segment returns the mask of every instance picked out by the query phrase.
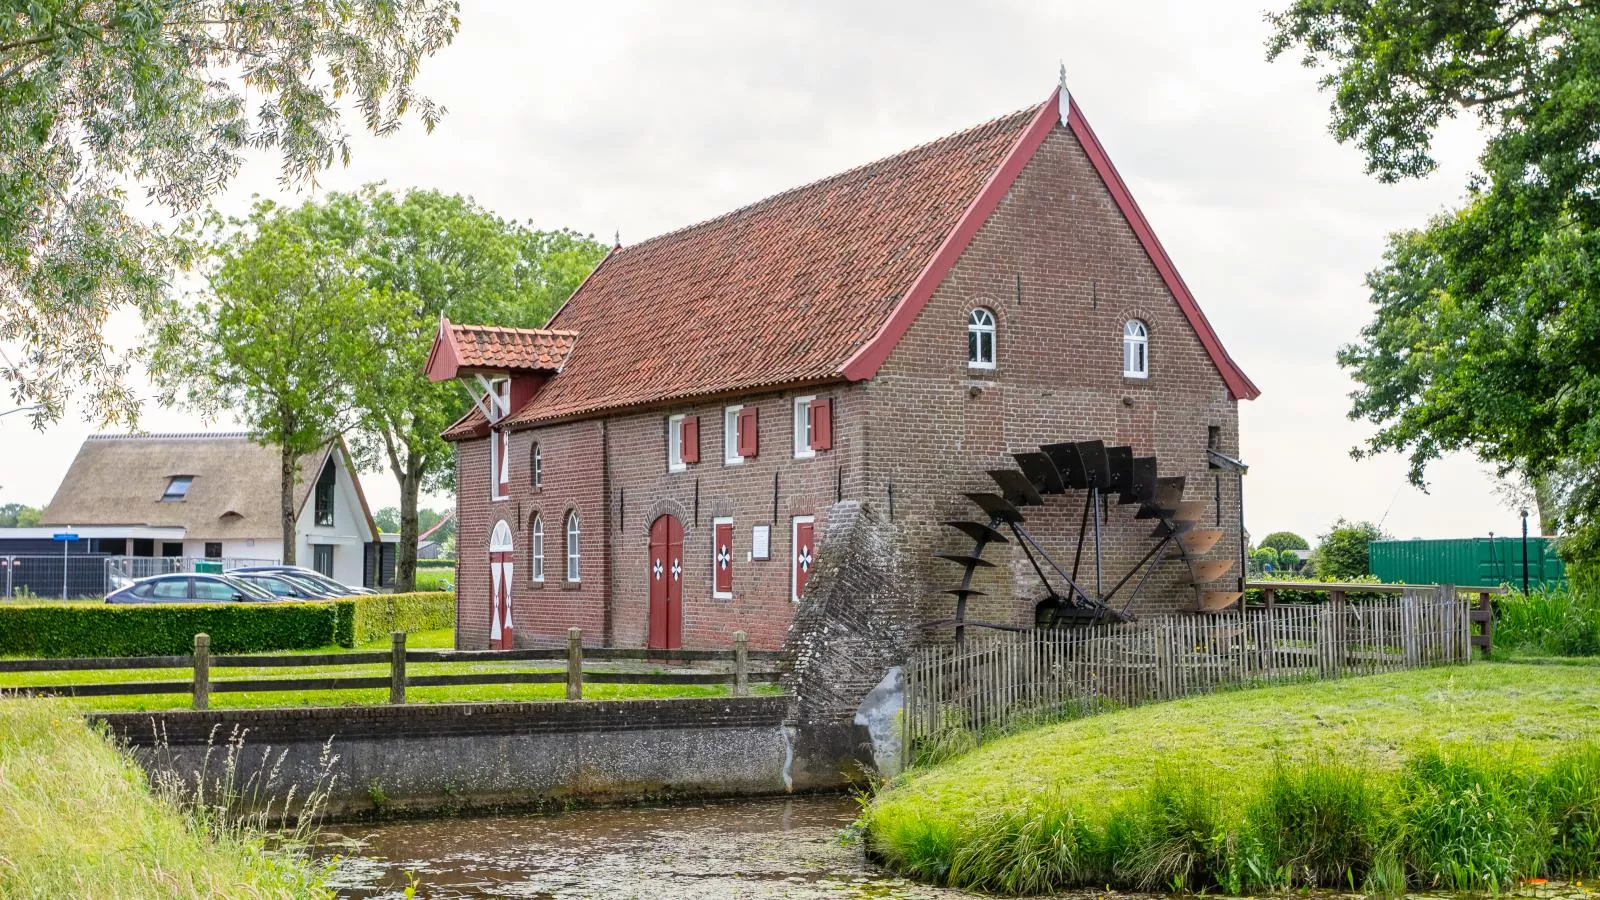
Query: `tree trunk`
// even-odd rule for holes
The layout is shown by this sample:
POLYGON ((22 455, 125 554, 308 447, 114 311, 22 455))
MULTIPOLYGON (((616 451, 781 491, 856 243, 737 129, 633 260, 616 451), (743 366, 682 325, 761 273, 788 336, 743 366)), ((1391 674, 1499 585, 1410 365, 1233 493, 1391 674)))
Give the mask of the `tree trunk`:
POLYGON ((419 535, 418 508, 420 486, 422 481, 420 461, 414 453, 408 455, 404 471, 396 474, 400 489, 400 539, 396 555, 395 592, 407 592, 415 590, 416 580, 417 544, 419 535))
POLYGON ((296 474, 298 455, 286 444, 280 444, 281 475, 280 488, 280 507, 282 534, 282 562, 286 565, 296 565, 296 527, 294 501, 296 474))
POLYGON ((1541 535, 1554 536, 1558 533, 1560 508, 1559 500, 1547 474, 1529 479, 1533 490, 1541 535))

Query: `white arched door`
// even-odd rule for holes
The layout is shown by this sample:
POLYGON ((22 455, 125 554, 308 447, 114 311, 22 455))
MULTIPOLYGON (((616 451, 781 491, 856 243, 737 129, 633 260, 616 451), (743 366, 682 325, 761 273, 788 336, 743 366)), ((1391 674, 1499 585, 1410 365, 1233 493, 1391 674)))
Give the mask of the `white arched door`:
POLYGON ((513 648, 513 633, 512 600, 514 539, 509 525, 503 520, 497 522, 491 534, 489 550, 492 595, 490 645, 492 649, 508 650, 513 648))

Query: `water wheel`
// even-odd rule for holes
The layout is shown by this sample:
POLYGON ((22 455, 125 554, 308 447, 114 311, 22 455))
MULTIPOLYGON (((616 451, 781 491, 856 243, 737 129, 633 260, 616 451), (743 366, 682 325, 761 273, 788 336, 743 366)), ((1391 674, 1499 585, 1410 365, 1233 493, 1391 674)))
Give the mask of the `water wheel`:
POLYGON ((1203 500, 1184 500, 1185 477, 1159 475, 1157 458, 1135 456, 1131 448, 1095 440, 1044 445, 1035 451, 1012 454, 1018 467, 988 472, 997 490, 965 494, 978 514, 973 518, 944 523, 972 542, 970 550, 937 553, 936 557, 963 567, 961 582, 946 592, 956 598, 955 618, 926 623, 925 628, 954 627, 959 643, 967 626, 1014 629, 1010 626, 967 620, 968 599, 984 594, 972 586, 975 571, 995 565, 984 558, 984 550, 992 544, 1015 542, 1027 558, 1046 595, 1036 606, 1035 627, 1049 628, 1132 621, 1131 608, 1153 573, 1171 560, 1186 567, 1185 586, 1194 593, 1194 611, 1212 612, 1227 608, 1239 600, 1240 593, 1211 587, 1233 568, 1231 559, 1206 558, 1224 535, 1221 529, 1201 527, 1207 506, 1203 500), (1077 528, 1066 535, 1072 558, 1056 561, 1028 530, 1025 510, 1056 504, 1081 505, 1077 528), (1106 561, 1107 533, 1113 525, 1126 528, 1129 520, 1149 522, 1148 549, 1134 565, 1106 561))

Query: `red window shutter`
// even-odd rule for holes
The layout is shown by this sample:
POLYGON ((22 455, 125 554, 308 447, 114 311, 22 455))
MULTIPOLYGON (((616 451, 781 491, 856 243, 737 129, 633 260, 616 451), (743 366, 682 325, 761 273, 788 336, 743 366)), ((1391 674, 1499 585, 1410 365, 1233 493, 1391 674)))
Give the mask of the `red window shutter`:
POLYGON ((714 588, 717 593, 732 594, 732 574, 733 562, 732 551, 733 527, 731 523, 717 523, 714 530, 714 565, 715 569, 714 588))
POLYGON ((818 399, 812 401, 809 409, 811 437, 810 446, 812 450, 823 451, 831 449, 832 435, 831 401, 826 399, 818 399))
POLYGON ((686 464, 693 464, 699 462, 699 451, 698 416, 687 416, 682 420, 680 434, 681 438, 680 459, 686 464))
POLYGON ((746 408, 739 412, 737 418, 737 451, 741 457, 757 457, 759 448, 757 408, 746 408))

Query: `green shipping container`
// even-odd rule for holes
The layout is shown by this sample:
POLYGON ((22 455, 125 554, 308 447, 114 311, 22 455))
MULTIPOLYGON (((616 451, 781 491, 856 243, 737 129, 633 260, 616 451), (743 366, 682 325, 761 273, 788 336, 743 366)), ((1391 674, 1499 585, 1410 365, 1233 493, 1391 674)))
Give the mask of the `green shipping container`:
MULTIPOLYGON (((1520 588, 1522 583, 1522 539, 1518 537, 1391 540, 1373 542, 1369 545, 1370 571, 1383 582, 1419 584, 1452 584, 1460 586, 1496 586, 1507 583, 1520 588)), ((1528 542, 1528 579, 1531 587, 1565 587, 1566 581, 1563 563, 1555 552, 1555 540, 1543 537, 1529 537, 1528 542)))

